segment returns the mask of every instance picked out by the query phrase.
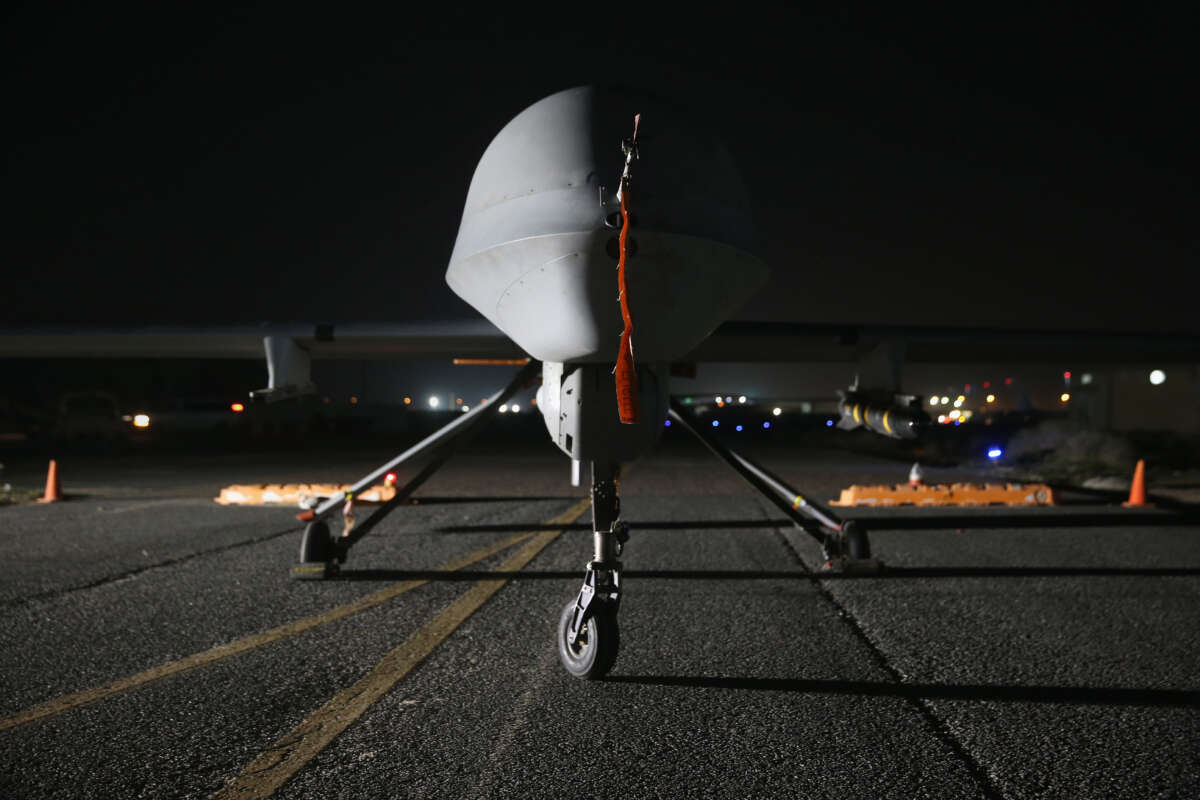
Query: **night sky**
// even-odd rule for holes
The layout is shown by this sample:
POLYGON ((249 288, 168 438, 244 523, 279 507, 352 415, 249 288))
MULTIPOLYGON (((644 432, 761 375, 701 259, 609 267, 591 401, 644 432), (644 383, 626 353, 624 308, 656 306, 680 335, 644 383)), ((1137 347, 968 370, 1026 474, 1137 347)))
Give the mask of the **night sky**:
POLYGON ((6 14, 2 45, 5 109, 2 324, 402 320, 465 318, 475 313, 447 289, 443 278, 472 171, 493 134, 524 107, 554 91, 589 82, 633 84, 677 98, 720 132, 745 174, 773 281, 737 316, 779 320, 1200 331, 1191 277, 1196 264, 1195 67, 1183 20, 1148 10, 1127 16, 949 15, 863 12, 821 17, 749 11, 730 3, 714 16, 651 14, 610 2, 534 13, 519 4, 438 14, 309 12, 284 4, 224 14, 205 4, 114 11, 103 3, 74 8, 39 4, 6 14))

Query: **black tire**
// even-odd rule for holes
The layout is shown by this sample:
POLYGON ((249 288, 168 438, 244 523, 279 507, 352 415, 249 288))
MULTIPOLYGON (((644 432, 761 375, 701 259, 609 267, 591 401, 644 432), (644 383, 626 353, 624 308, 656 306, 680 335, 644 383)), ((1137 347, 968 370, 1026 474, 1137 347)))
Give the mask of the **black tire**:
POLYGON ((302 536, 299 553, 299 562, 304 563, 329 563, 335 559, 335 547, 327 524, 322 521, 315 521, 307 525, 302 536))
POLYGON ((842 534, 843 540, 843 555, 852 560, 865 560, 871 558, 870 546, 867 532, 851 520, 843 524, 842 534))
POLYGON ((574 646, 569 644, 567 636, 576 604, 572 599, 564 608, 557 628, 557 644, 560 660, 565 668, 572 676, 586 680, 597 680, 603 678, 615 663, 619 649, 619 629, 616 615, 602 607, 592 614, 574 646))

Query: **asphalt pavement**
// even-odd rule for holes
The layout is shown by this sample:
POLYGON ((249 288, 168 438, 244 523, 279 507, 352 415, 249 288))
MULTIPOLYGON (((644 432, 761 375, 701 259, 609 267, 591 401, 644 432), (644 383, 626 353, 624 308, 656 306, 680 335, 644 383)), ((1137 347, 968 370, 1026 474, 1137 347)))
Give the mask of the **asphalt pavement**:
MULTIPOLYGON (((1075 496, 1051 510, 858 510, 885 570, 876 575, 824 573, 818 546, 699 446, 673 440, 629 469, 622 483, 623 514, 634 530, 625 553, 620 655, 608 680, 590 683, 570 678, 559 665, 552 635, 562 607, 576 594, 591 547, 587 511, 573 523, 586 489, 568 485, 568 462, 548 444, 484 444, 462 453, 358 545, 337 580, 290 581, 301 529, 292 509, 221 507, 211 501, 223 484, 252 482, 351 480, 391 454, 356 451, 192 457, 152 454, 60 464, 68 502, 0 508, 0 538, 7 558, 0 588, 0 796, 15 797, 667 797, 1185 798, 1200 794, 1200 523, 1165 510, 1131 510, 1075 496)), ((758 442, 746 450, 798 489, 826 500, 851 483, 904 482, 909 465, 838 451, 810 451, 758 442)), ((9 464, 6 480, 30 479, 40 464, 9 464)), ((973 476, 930 467, 928 482, 973 476)))

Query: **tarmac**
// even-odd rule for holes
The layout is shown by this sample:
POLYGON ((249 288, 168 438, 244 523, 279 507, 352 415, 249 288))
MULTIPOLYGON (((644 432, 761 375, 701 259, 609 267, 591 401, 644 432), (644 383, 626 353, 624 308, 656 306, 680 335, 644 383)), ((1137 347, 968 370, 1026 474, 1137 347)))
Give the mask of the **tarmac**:
MULTIPOLYGON (((608 680, 591 683, 570 678, 558 663, 553 637, 559 613, 577 591, 591 547, 584 488, 569 486, 569 463, 548 443, 478 445, 457 457, 355 547, 339 578, 321 582, 290 581, 301 530, 293 508, 219 506, 211 500, 229 483, 352 480, 392 455, 355 450, 243 456, 156 454, 60 461, 66 503, 0 508, 6 568, 0 581, 0 797, 543 797, 1180 798, 1200 796, 1200 521, 1178 509, 1126 509, 1091 495, 1066 496, 1058 508, 836 509, 865 522, 884 570, 876 576, 827 573, 818 546, 699 446, 674 439, 628 469, 620 487, 632 538, 625 552, 620 655, 608 680)), ((852 483, 905 483, 909 465, 835 450, 806 450, 757 442, 745 451, 810 496, 827 500, 852 483)), ((9 461, 6 480, 29 483, 44 464, 9 461)), ((927 482, 980 479, 958 470, 926 468, 927 482)))

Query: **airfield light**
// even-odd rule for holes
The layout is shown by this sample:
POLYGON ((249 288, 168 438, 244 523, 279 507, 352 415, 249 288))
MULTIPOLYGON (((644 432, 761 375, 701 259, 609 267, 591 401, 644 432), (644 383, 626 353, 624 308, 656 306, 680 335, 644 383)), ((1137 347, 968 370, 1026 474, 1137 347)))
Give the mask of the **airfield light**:
POLYGON ((231 404, 230 409, 235 413, 242 413, 245 409, 244 403, 236 402, 231 404))
POLYGON ((968 383, 964 385, 964 390, 965 392, 969 392, 971 391, 971 387, 972 385, 968 383))
POLYGON ((973 412, 969 410, 963 410, 961 415, 961 419, 965 421, 970 419, 973 414, 973 412))
POLYGON ((1149 380, 1152 385, 1160 385, 1166 380, 1165 372, 1156 368, 1149 374, 1149 380))
POLYGON ((530 401, 532 405, 536 406, 538 403, 536 396, 532 397, 530 401))
POLYGON ((739 396, 738 401, 739 404, 745 404, 747 400, 746 396, 742 395, 743 396, 739 396))
POLYGON ((1070 380, 1072 373, 1069 371, 1064 371, 1063 376, 1064 380, 1070 380))
POLYGON ((467 412, 471 409, 468 405, 464 404, 461 408, 462 412, 467 412))
POLYGON ((988 458, 994 460, 999 458, 1002 456, 1003 452, 1001 448, 997 446, 993 446, 988 449, 987 454, 988 458))
POLYGON ((718 421, 720 420, 713 420, 712 423, 712 427, 719 427, 720 422, 718 421))
POLYGON ((929 404, 936 407, 939 403, 939 397, 935 395, 929 398, 929 404))
POLYGON ((962 412, 957 408, 949 412, 948 417, 953 420, 960 419, 962 412))
POLYGON ((692 404, 693 400, 692 397, 688 396, 690 397, 684 397, 683 399, 683 403, 686 404, 692 404))
POLYGON ((358 402, 358 397, 356 396, 351 396, 348 401, 352 404, 357 404, 358 402))
POLYGON ((1070 399, 1070 394, 1065 392, 1060 395, 1060 401, 1064 403, 1068 402, 1070 399))
POLYGON ((403 403, 406 405, 411 405, 412 401, 411 397, 407 396, 406 395, 403 399, 403 403))
POLYGON ((952 423, 956 426, 961 425, 963 420, 961 419, 957 419, 952 423))
POLYGON ((940 400, 941 404, 946 405, 950 403, 950 398, 946 396, 942 396, 940 400))
POLYGON ((1011 385, 1013 381, 1014 380, 1010 377, 1006 377, 1004 380, 1005 385, 1011 385))
POLYGON ((1083 373, 1081 376, 1081 384, 1088 385, 1092 383, 1093 377, 1091 373, 1083 373))
POLYGON ((328 396, 324 396, 322 399, 323 404, 328 405, 331 403, 331 398, 328 396))
POLYGON ((743 425, 738 424, 735 428, 735 431, 740 432, 744 431, 743 430, 743 425))
POLYGON ((482 397, 480 401, 480 405, 487 404, 485 403, 489 401, 486 397, 482 397))
POLYGON ((783 410, 779 407, 775 407, 772 411, 772 416, 777 416, 781 415, 782 411, 783 410))
POLYGON ((437 396, 430 396, 428 399, 428 403, 431 408, 438 408, 440 401, 437 396))
POLYGON ((723 400, 727 403, 732 403, 733 401, 731 396, 726 396, 723 400))
POLYGON ((831 427, 835 424, 833 419, 827 419, 825 425, 826 423, 826 427, 831 427))
POLYGON ((986 402, 989 403, 994 403, 997 397, 993 394, 988 394, 986 398, 986 402))
POLYGON ((668 419, 664 421, 664 426, 669 428, 672 424, 671 420, 668 419))
POLYGON ((397 474, 393 472, 388 472, 385 477, 385 484, 390 486, 395 484, 398 478, 397 474))
POLYGON ((456 400, 456 405, 460 405, 460 407, 463 403, 463 398, 461 397, 457 397, 456 400))
POLYGON ((716 396, 715 398, 715 402, 719 404, 723 402, 723 398, 720 396, 716 396))
POLYGON ((944 424, 947 420, 947 419, 946 415, 939 415, 936 421, 940 424, 944 424))
POLYGON ((150 417, 146 414, 136 414, 133 418, 133 426, 139 428, 148 428, 150 425, 150 417))
POLYGON ((990 388, 990 381, 983 381, 983 386, 986 390, 986 388, 990 388))
POLYGON ((965 398, 966 399, 964 395, 960 395, 956 397, 956 402, 965 402, 965 398))
POLYGON ((771 425, 772 424, 768 421, 764 421, 763 425, 763 429, 770 429, 771 425))
POLYGON ((507 404, 502 404, 499 409, 499 413, 507 413, 509 409, 509 408, 507 404))
POLYGON ((520 404, 513 403, 510 407, 511 412, 515 414, 520 412, 520 404))
POLYGON ((960 396, 955 400, 953 404, 956 409, 961 408, 964 403, 964 399, 960 396))

